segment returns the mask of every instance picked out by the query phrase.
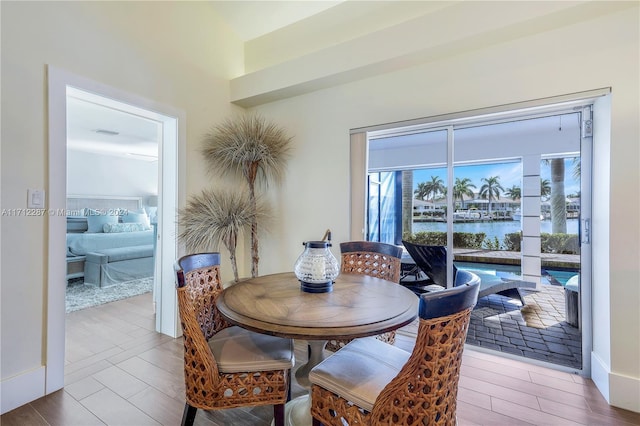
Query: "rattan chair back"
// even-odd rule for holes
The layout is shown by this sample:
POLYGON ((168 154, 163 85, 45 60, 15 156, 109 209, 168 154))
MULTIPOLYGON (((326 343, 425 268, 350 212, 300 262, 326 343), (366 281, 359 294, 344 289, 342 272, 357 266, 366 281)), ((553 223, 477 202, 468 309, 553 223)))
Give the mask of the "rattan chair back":
POLYGON ((437 292, 421 294, 419 326, 416 343, 409 358, 401 370, 383 389, 376 399, 371 412, 366 411, 339 396, 317 385, 312 386, 312 412, 315 424, 335 425, 352 424, 387 425, 393 424, 412 425, 456 425, 457 396, 463 350, 469 325, 471 312, 477 301, 479 284, 475 283, 437 292))
MULTIPOLYGON (((383 279, 399 283, 401 274, 401 265, 402 247, 379 242, 363 241, 352 241, 340 243, 341 255, 341 272, 365 275, 383 279)), ((334 339, 327 342, 325 349, 335 352, 348 343, 351 340, 343 339, 334 339)), ((395 330, 376 336, 377 338, 390 344, 395 343, 395 330)))
POLYGON ((210 410, 248 406, 284 404, 287 400, 289 388, 289 370, 284 370, 244 373, 221 373, 208 342, 215 334, 230 326, 221 316, 216 308, 216 301, 223 289, 220 274, 220 253, 203 253, 185 256, 176 263, 178 305, 183 334, 186 403, 183 424, 192 424, 196 409, 210 410))
POLYGON ((340 244, 341 254, 341 271, 347 273, 355 273, 380 278, 398 283, 400 279, 401 271, 401 265, 402 247, 384 243, 367 241, 353 241, 351 242, 345 242, 340 244))

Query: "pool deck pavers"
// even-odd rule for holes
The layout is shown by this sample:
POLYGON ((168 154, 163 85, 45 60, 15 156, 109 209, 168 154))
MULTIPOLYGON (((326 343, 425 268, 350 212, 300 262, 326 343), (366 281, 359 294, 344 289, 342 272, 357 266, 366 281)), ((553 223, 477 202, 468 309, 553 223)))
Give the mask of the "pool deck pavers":
MULTIPOLYGON (((582 368, 582 347, 581 330, 566 323, 565 313, 564 290, 562 286, 544 285, 537 291, 523 290, 526 305, 522 306, 520 301, 495 294, 481 298, 472 312, 466 343, 475 346, 490 350, 546 362, 579 370, 582 368)), ((401 329, 398 332, 416 336, 417 321, 401 329)))
MULTIPOLYGON (((520 301, 495 294, 484 297, 479 300, 472 314, 466 343, 484 348, 577 369, 582 369, 582 332, 566 322, 564 287, 557 285, 542 285, 539 290, 521 289, 526 303, 523 307, 520 301)), ((494 251, 479 249, 465 249, 455 248, 455 261, 494 263, 507 265, 512 264, 520 264, 521 256, 520 252, 494 251)), ((580 255, 542 253, 541 258, 543 268, 563 268, 580 269, 580 255)))
POLYGON ((582 348, 581 333, 579 329, 568 324, 565 317, 564 291, 562 287, 546 285, 539 291, 524 290, 526 305, 522 306, 519 301, 498 295, 490 295, 479 300, 472 314, 466 343, 485 348, 578 369, 582 367, 582 348))

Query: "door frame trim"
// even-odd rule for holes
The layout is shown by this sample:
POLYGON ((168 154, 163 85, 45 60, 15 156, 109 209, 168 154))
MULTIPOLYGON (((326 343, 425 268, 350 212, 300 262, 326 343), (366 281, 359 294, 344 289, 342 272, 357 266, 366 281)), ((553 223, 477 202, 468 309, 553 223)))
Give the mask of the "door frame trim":
MULTIPOLYGON (((176 126, 175 153, 176 151, 175 202, 178 207, 185 204, 186 160, 186 112, 71 73, 65 70, 48 65, 47 70, 48 91, 49 179, 49 212, 66 211, 66 131, 67 116, 66 109, 67 87, 72 87, 164 116, 175 118, 176 126)), ((66 215, 50 214, 48 222, 48 247, 47 284, 45 288, 46 314, 46 332, 44 337, 45 351, 45 395, 62 388, 64 384, 65 340, 65 311, 66 273, 65 250, 61 250, 66 236, 66 215)), ((176 338, 180 331, 177 309, 169 309, 173 314, 173 323, 162 327, 164 333, 176 338)), ((170 306, 175 306, 175 295, 172 279, 170 285, 163 282, 162 291, 166 292, 171 288, 171 294, 161 299, 170 304, 172 294, 174 300, 170 306)), ((173 248, 177 256, 177 246, 174 239, 173 248)), ((170 243, 170 239, 166 239, 165 246, 170 243)), ((165 277, 164 281, 168 281, 170 277, 165 277)))
MULTIPOLYGON (((462 128, 480 123, 485 124, 495 124, 507 121, 513 121, 520 117, 545 116, 558 114, 571 108, 583 110, 586 105, 592 105, 595 122, 604 124, 607 120, 596 117, 598 110, 609 111, 611 87, 582 92, 468 111, 385 124, 351 129, 352 154, 364 155, 364 159, 351 159, 351 175, 368 172, 368 142, 372 139, 422 132, 432 131, 448 126, 455 128, 462 128), (354 142, 364 138, 364 143, 358 143, 358 151, 354 150, 354 142), (360 165, 364 165, 365 169, 360 171, 360 165)), ((551 367, 558 370, 578 373, 586 377, 592 377, 592 360, 594 336, 592 295, 593 245, 589 244, 590 250, 581 250, 580 271, 581 276, 580 295, 580 305, 582 344, 582 364, 580 369, 560 365, 527 358, 527 362, 551 367)), ((368 189, 363 185, 359 190, 353 186, 357 181, 351 180, 351 207, 352 227, 355 222, 353 218, 366 217, 367 213, 366 203, 362 203, 363 211, 357 211, 359 206, 354 203, 359 197, 363 199, 362 192, 368 189)), ((594 148, 598 135, 594 135, 591 139, 590 151, 586 154, 582 152, 583 145, 581 141, 580 156, 589 155, 592 161, 594 148)), ((593 216, 592 199, 583 200, 584 194, 581 198, 581 204, 588 208, 588 218, 593 216)), ((593 179, 593 164, 591 164, 589 182, 593 179)), ((583 177, 581 187, 583 191, 586 177, 583 177)), ((448 201, 449 211, 452 211, 452 203, 448 201)), ((448 152, 447 168, 451 160, 448 152)), ((508 354, 502 352, 502 356, 509 358, 508 354)), ((452 220, 448 214, 448 224, 452 220)), ((448 236, 452 232, 448 226, 448 236)), ((449 260, 447 267, 452 268, 449 260)), ((363 235, 367 235, 363 226, 363 235)), ((448 149, 451 144, 448 140, 448 149)), ((353 227, 350 232, 354 234, 353 227)))

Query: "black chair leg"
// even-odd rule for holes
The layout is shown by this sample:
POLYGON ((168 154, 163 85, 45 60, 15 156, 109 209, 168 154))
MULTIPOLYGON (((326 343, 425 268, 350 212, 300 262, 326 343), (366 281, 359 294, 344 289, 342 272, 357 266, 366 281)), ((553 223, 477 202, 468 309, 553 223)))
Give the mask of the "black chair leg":
POLYGON ((197 408, 189 405, 187 402, 185 405, 181 426, 193 426, 197 410, 197 408))
POLYGON ((274 407, 274 426, 284 426, 285 424, 285 405, 283 404, 275 404, 274 407))

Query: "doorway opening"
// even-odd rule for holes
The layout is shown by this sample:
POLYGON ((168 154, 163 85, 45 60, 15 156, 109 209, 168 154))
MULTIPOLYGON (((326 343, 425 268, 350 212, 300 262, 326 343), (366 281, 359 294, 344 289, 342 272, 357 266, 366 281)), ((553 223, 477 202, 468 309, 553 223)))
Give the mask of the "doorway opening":
MULTIPOLYGON (((184 161, 184 148, 186 137, 184 126, 177 125, 186 121, 184 112, 53 67, 48 67, 49 115, 49 210, 60 214, 50 214, 49 219, 47 315, 46 394, 64 387, 65 341, 65 298, 67 282, 67 269, 65 244, 67 237, 67 119, 69 93, 77 97, 80 92, 84 100, 155 123, 159 135, 157 153, 157 192, 130 198, 138 199, 138 204, 131 207, 130 215, 136 214, 134 207, 149 208, 156 204, 156 217, 152 240, 155 245, 151 267, 153 278, 153 297, 156 309, 156 331, 176 338, 181 332, 177 314, 173 267, 178 251, 175 235, 177 206, 184 201, 178 200, 179 185, 183 185, 184 166, 179 161, 184 161)), ((114 177, 118 170, 113 170, 114 177)))
POLYGON ((412 289, 425 288, 432 283, 451 287, 456 270, 465 269, 479 276, 484 287, 495 284, 496 289, 510 288, 483 297, 478 301, 467 341, 481 350, 496 351, 507 357, 521 357, 585 375, 590 374, 590 335, 588 311, 590 300, 590 243, 584 238, 583 224, 589 221, 591 207, 582 196, 591 192, 591 135, 593 99, 522 110, 428 122, 367 132, 367 187, 364 239, 402 245, 402 241, 446 247, 446 268, 448 272, 445 283, 434 283, 428 271, 415 272, 416 263, 407 255, 408 284, 412 289))
POLYGON ((73 88, 68 88, 66 102, 67 108, 67 233, 66 237, 67 267, 66 313, 154 291, 156 240, 158 220, 158 188, 159 178, 158 157, 161 138, 162 123, 120 108, 110 100, 98 95, 73 88))

